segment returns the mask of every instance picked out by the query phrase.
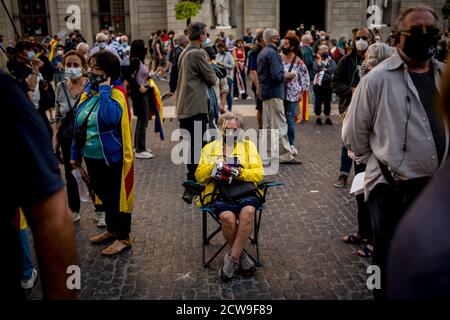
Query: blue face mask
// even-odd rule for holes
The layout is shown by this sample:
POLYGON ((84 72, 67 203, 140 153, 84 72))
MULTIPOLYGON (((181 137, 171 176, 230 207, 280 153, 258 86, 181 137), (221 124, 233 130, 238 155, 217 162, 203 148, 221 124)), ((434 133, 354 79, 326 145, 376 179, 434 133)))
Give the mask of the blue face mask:
POLYGON ((105 49, 106 47, 106 43, 104 42, 100 42, 98 45, 99 49, 105 49))
POLYGON ((28 51, 27 54, 27 58, 30 62, 35 56, 35 53, 32 49, 31 51, 28 51))

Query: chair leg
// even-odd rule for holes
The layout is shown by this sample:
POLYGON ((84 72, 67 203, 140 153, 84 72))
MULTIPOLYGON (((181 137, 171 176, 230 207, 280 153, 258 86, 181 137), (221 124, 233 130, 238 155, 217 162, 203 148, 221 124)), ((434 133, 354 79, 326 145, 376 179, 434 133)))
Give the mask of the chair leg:
POLYGON ((261 220, 262 214, 262 210, 258 210, 260 211, 257 214, 255 211, 255 215, 254 234, 254 238, 256 249, 256 265, 257 267, 261 267, 262 265, 260 262, 259 242, 259 231, 261 220))
POLYGON ((222 246, 208 261, 209 262, 203 263, 203 267, 206 268, 207 268, 212 261, 221 253, 228 244, 228 243, 225 242, 222 246))
POLYGON ((207 213, 204 211, 202 211, 202 264, 205 268, 206 266, 206 262, 205 264, 206 259, 206 255, 205 250, 206 250, 205 246, 207 245, 207 213))

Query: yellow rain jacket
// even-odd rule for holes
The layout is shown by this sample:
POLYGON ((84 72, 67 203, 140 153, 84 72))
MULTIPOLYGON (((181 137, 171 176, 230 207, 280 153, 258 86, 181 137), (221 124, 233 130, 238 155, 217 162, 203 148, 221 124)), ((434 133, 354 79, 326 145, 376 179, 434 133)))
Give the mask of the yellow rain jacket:
MULTIPOLYGON (((239 178, 239 180, 250 182, 258 183, 262 181, 264 177, 264 172, 262 162, 255 144, 249 140, 244 140, 236 143, 233 153, 233 156, 238 158, 241 166, 242 166, 242 174, 239 178)), ((211 142, 204 147, 203 146, 201 157, 195 175, 198 183, 205 185, 205 189, 202 194, 203 197, 213 192, 215 184, 211 175, 218 159, 224 159, 223 154, 223 140, 219 139, 211 142)), ((211 200, 211 195, 210 195, 204 199, 204 205, 208 204, 211 200)), ((200 199, 197 199, 197 205, 201 207, 200 199)))

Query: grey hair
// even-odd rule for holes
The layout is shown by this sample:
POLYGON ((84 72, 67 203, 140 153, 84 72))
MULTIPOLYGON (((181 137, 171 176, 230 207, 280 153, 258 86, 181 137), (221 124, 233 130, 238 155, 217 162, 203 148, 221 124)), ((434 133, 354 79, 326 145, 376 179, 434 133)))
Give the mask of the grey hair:
POLYGON ((304 34, 301 39, 302 42, 305 43, 310 40, 312 39, 312 35, 310 34, 304 34))
POLYGON ((437 23, 439 20, 439 18, 435 11, 430 6, 426 5, 412 5, 414 6, 410 6, 403 10, 395 22, 395 29, 397 32, 402 30, 404 28, 403 23, 404 20, 409 13, 416 11, 424 11, 428 12, 433 15, 437 23))
POLYGON ((236 120, 239 129, 243 129, 245 128, 245 124, 243 116, 241 114, 233 112, 227 112, 220 116, 220 117, 218 121, 218 126, 219 130, 223 131, 225 128, 228 121, 236 120))
POLYGON ((189 44, 189 39, 186 35, 182 34, 184 35, 180 35, 177 40, 178 45, 183 46, 185 46, 188 42, 189 44))
POLYGON ((394 52, 394 49, 392 48, 388 45, 384 43, 378 42, 380 43, 375 43, 369 46, 367 50, 366 57, 367 55, 366 64, 368 67, 372 68, 391 56, 394 52))
POLYGON ((206 29, 207 25, 205 23, 201 22, 193 22, 195 23, 191 23, 188 28, 188 35, 190 40, 193 41, 198 40, 202 34, 206 33, 206 29))
POLYGON ((266 43, 270 43, 273 36, 279 32, 274 28, 268 28, 264 30, 264 39, 266 43))

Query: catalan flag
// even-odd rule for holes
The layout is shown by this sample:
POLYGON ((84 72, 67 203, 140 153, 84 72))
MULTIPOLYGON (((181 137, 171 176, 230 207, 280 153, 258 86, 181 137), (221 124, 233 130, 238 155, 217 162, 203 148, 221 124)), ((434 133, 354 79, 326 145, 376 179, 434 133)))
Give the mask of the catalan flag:
POLYGON ((164 141, 164 134, 163 121, 164 123, 163 114, 163 106, 159 89, 153 79, 150 79, 149 82, 150 87, 153 92, 148 95, 150 111, 149 116, 150 122, 155 115, 155 133, 159 133, 160 139, 164 141))

